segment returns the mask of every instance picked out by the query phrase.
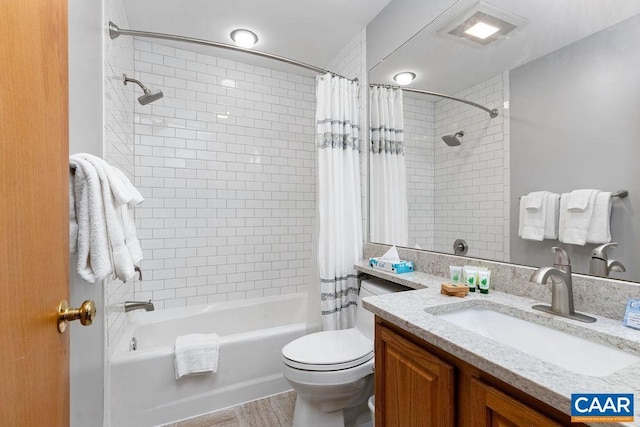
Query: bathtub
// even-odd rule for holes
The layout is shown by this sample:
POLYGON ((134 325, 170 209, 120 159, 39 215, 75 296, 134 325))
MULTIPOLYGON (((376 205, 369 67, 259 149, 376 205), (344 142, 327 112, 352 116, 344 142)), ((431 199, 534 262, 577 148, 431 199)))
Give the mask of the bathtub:
POLYGON ((282 374, 281 348, 289 342, 305 334, 307 301, 307 294, 298 293, 185 308, 161 310, 153 312, 138 311, 129 313, 127 329, 121 342, 117 344, 110 361, 110 423, 112 427, 156 426, 188 418, 291 389, 282 374), (220 335, 220 344, 218 372, 184 377, 179 380, 174 379, 173 348, 176 336, 194 333, 214 333, 220 335), (138 350, 130 351, 130 343, 135 336, 138 350))

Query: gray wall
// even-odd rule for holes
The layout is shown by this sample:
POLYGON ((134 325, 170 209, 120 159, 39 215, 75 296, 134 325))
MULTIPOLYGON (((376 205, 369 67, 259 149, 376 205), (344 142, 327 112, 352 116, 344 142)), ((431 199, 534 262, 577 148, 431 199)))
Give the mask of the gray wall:
POLYGON ((636 261, 640 243, 640 68, 640 17, 637 16, 511 71, 511 258, 512 263, 536 266, 549 265, 554 261, 550 248, 559 244, 569 251, 575 271, 587 273, 591 250, 597 245, 580 246, 561 244, 556 240, 537 242, 520 239, 517 235, 519 197, 533 191, 544 190, 560 193, 583 188, 594 188, 604 191, 629 190, 627 199, 614 199, 612 217, 612 240, 620 243, 619 247, 609 250, 609 258, 621 260, 627 268, 627 273, 612 273, 611 277, 640 281, 640 267, 636 261))
MULTIPOLYGON (((70 154, 84 152, 102 156, 103 110, 102 49, 102 1, 69 0, 69 126, 70 154)), ((77 321, 70 325, 70 378, 71 386, 70 407, 70 426, 102 426, 104 410, 104 379, 103 368, 104 338, 103 313, 98 312, 98 317, 90 327, 83 327, 77 321)), ((91 285, 81 279, 76 272, 77 259, 73 254, 70 258, 70 305, 77 308, 84 300, 93 299, 98 307, 103 307, 102 285, 91 285)))

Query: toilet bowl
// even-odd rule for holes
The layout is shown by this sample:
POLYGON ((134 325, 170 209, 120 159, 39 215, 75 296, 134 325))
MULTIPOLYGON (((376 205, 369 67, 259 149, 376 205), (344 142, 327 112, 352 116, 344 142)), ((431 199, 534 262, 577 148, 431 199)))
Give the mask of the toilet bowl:
POLYGON ((378 279, 362 280, 356 314, 356 326, 350 329, 318 332, 296 339, 285 346, 282 351, 284 376, 297 393, 297 397, 294 414, 293 427, 340 427, 361 425, 363 419, 370 419, 367 403, 368 399, 373 393, 374 339, 374 315, 362 307, 362 301, 364 297, 408 290, 405 287, 378 279))

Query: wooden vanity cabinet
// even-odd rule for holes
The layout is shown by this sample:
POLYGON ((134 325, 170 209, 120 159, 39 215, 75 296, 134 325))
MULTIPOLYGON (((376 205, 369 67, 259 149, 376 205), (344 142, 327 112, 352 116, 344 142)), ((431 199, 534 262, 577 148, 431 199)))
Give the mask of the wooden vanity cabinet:
POLYGON ((510 386, 411 334, 381 319, 376 316, 375 352, 375 427, 416 427, 420 426, 445 427, 453 426, 470 427, 492 426, 501 427, 547 427, 569 425, 574 426, 583 424, 571 424, 569 416, 510 386))

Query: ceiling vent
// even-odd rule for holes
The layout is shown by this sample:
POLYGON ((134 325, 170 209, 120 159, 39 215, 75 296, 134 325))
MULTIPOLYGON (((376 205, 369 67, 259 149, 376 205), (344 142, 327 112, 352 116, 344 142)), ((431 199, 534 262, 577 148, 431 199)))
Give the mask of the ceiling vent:
POLYGON ((527 20, 512 13, 508 12, 486 2, 479 2, 450 21, 444 26, 438 30, 438 34, 445 37, 454 39, 461 42, 475 46, 486 46, 498 40, 510 37, 516 29, 521 28, 527 24, 527 20))

